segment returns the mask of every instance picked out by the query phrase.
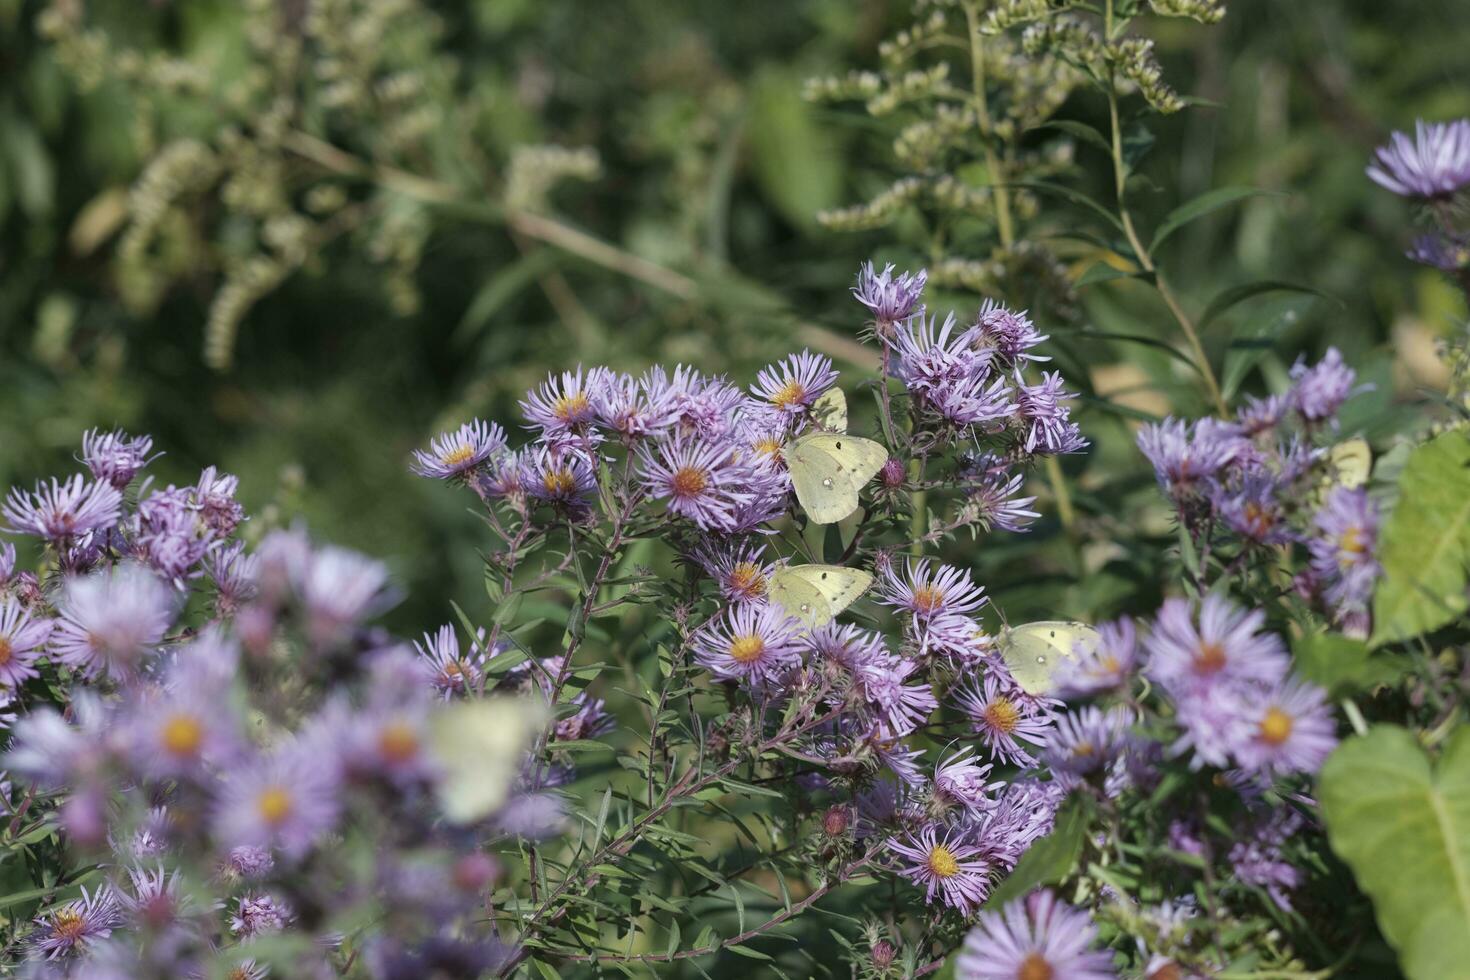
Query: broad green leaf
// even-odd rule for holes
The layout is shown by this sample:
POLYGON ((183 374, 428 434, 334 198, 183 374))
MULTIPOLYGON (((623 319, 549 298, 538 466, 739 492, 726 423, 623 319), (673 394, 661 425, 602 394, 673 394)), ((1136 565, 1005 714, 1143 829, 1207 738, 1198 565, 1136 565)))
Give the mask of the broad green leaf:
POLYGON ((1334 302, 1338 302, 1335 298, 1326 293, 1311 287, 1274 280, 1260 280, 1239 285, 1224 290, 1213 299, 1201 315, 1197 327, 1201 331, 1205 330, 1211 322, 1238 304, 1256 296, 1272 292, 1290 292, 1314 295, 1334 302))
POLYGON ((755 175, 766 195, 787 220, 804 228, 814 224, 816 212, 833 207, 839 202, 842 175, 841 164, 842 156, 828 128, 817 125, 811 105, 802 98, 800 80, 785 73, 772 70, 760 74, 752 90, 751 117, 760 123, 748 128, 755 175))
POLYGON ((1072 873, 1081 855, 1091 815, 1091 808, 1084 796, 1073 796, 1059 810, 1051 834, 1032 845, 1022 856, 1012 873, 994 889, 986 903, 986 908, 997 909, 1012 900, 1023 896, 1038 887, 1062 881, 1072 873))
POLYGON ((1365 641, 1333 633, 1315 633, 1302 636, 1293 643, 1293 654, 1296 670, 1306 679, 1326 689, 1336 697, 1394 682, 1403 673, 1404 663, 1386 654, 1373 654, 1365 641))
POLYGON ((1463 431, 1449 431, 1414 449, 1400 477, 1398 501, 1383 527, 1379 542, 1379 558, 1384 570, 1375 598, 1373 645, 1404 640, 1444 626, 1466 611, 1467 566, 1470 562, 1470 437, 1463 431))
POLYGON ((1208 191, 1174 209, 1164 219, 1155 232, 1153 240, 1149 247, 1150 254, 1155 252, 1166 239, 1181 227, 1198 218, 1236 202, 1254 196, 1276 196, 1274 192, 1245 187, 1225 187, 1208 191))
POLYGON ((1470 727, 1462 726, 1453 734, 1436 766, 1408 730, 1390 725, 1376 725, 1366 735, 1350 738, 1329 758, 1320 775, 1318 793, 1331 845, 1352 869, 1361 887, 1372 898, 1379 927, 1399 955, 1402 969, 1411 980, 1452 980, 1470 977, 1470 727))

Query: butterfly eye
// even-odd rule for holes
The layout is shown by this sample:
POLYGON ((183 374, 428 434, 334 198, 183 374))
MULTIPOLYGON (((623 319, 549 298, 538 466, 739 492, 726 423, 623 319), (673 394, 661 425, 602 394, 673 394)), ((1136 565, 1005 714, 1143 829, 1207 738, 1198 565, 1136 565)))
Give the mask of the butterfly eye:
POLYGON ((800 605, 800 609, 803 613, 810 612, 810 607, 808 603, 803 603, 800 605))
POLYGON ((829 478, 823 479, 823 486, 826 488, 831 488, 833 485, 833 481, 829 478))
POLYGON ((1040 664, 1045 664, 1046 660, 1045 655, 1037 655, 1037 662, 1040 666, 1040 664))

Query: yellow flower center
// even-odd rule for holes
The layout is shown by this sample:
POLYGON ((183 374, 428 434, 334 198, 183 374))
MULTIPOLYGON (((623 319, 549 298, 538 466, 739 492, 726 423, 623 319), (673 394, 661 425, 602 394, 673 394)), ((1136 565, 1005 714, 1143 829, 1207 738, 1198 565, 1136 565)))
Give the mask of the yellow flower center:
POLYGON ((1213 674, 1224 668, 1227 662, 1227 655, 1222 645, 1214 642, 1201 642, 1194 659, 1194 665, 1196 672, 1204 674, 1213 674))
POLYGON ((1107 675, 1115 674, 1119 672, 1121 666, 1116 656, 1110 653, 1105 653, 1099 656, 1097 663, 1098 672, 1107 675))
POLYGON ((729 647, 729 656, 739 663, 746 664, 756 661, 763 655, 765 648, 764 640, 757 634, 745 634, 732 638, 729 647))
POLYGON ((289 790, 279 786, 271 786, 262 791, 257 798, 257 809, 260 816, 268 825, 279 826, 289 817, 293 809, 293 803, 289 790))
POLYGON ((549 470, 544 473, 542 479, 544 490, 550 496, 561 496, 571 494, 575 489, 575 480, 569 468, 562 468, 549 470))
POLYGON ((769 396, 769 400, 778 407, 782 408, 801 402, 804 398, 806 393, 804 388, 796 379, 790 379, 778 390, 769 396))
POLYGON ((0 666, 4 666, 9 664, 13 655, 13 646, 10 640, 5 637, 0 637, 0 666))
POLYGON ((709 483, 706 471, 700 468, 685 466, 677 470, 673 475, 670 482, 673 495, 677 497, 694 497, 701 493, 708 487, 709 483))
POLYGON ((1072 752, 1074 758, 1088 758, 1095 754, 1096 750, 1095 746, 1090 741, 1080 741, 1073 747, 1072 752))
POLYGON ((1338 558, 1340 567, 1346 568, 1356 563, 1357 559, 1368 552, 1367 542, 1361 528, 1353 527, 1344 532, 1338 539, 1338 558))
POLYGON ((553 406, 553 411, 557 418, 565 422, 575 421, 587 413, 589 406, 589 400, 583 392, 575 392, 563 396, 557 399, 553 406))
POLYGON ((172 755, 183 757, 189 757, 197 754, 202 744, 204 731, 203 726, 197 717, 186 714, 175 714, 167 720, 161 729, 161 741, 165 750, 172 755))
POLYGON ((779 456, 782 448, 782 442, 776 437, 768 436, 756 440, 752 447, 755 453, 774 459, 779 456))
POLYGON ((745 596, 750 597, 756 597, 763 596, 766 592, 766 580, 759 565, 752 562, 740 562, 735 565, 730 574, 730 587, 745 596))
POLYGON ((927 860, 927 866, 932 873, 941 878, 949 878, 959 873, 959 863, 954 853, 942 845, 936 845, 930 850, 927 860))
POLYGON ((408 762, 418 754, 419 740, 417 733, 408 723, 399 721, 384 726, 379 732, 378 745, 380 753, 387 761, 398 763, 408 762))
POLYGON ((1009 734, 1017 728, 1020 718, 1020 712, 1016 705, 1009 698, 1001 697, 990 702, 984 709, 983 717, 988 726, 995 730, 1004 734, 1009 734))
POLYGON ((942 606, 944 597, 940 590, 931 585, 922 585, 913 590, 912 605, 915 611, 924 614, 932 614, 942 606))
POLYGON ((71 908, 64 908, 54 913, 51 922, 52 933, 57 937, 75 943, 81 938, 85 928, 85 921, 81 913, 71 908))
POLYGON ((1249 532, 1256 537, 1264 537, 1270 530, 1275 522, 1275 517, 1269 510, 1254 501, 1246 504, 1243 515, 1246 526, 1249 532))
POLYGON ((1053 968, 1040 953, 1033 952, 1028 954, 1017 973, 1017 980, 1051 980, 1055 975, 1053 968))
POLYGON ((1260 724, 1260 738, 1270 746, 1278 746, 1284 743, 1291 735, 1293 728, 1293 720, 1285 711, 1273 706, 1267 710, 1260 724))
POLYGON ((475 455, 473 448, 467 444, 462 444, 442 454, 441 461, 445 466, 456 467, 468 463, 475 455))

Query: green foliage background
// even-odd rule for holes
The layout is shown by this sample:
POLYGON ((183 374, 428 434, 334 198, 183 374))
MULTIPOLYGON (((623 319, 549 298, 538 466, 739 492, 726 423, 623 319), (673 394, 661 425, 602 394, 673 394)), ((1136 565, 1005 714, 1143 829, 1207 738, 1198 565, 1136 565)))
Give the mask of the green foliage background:
MULTIPOLYGON (((554 143, 597 150, 602 176, 556 189, 552 209, 562 220, 695 281, 694 293, 680 297, 538 242, 515 241, 502 224, 473 213, 437 212, 413 274, 420 308, 398 313, 359 243, 334 242, 247 314, 229 371, 210 370, 202 358, 205 315, 218 278, 186 276, 146 315, 121 303, 108 211, 140 174, 137 103, 114 78, 81 92, 35 29, 42 3, 0 0, 0 458, 0 486, 65 469, 85 427, 119 425, 156 436, 162 478, 186 479, 209 462, 239 474, 247 507, 309 522, 321 534, 389 558, 413 598, 395 614, 409 630, 446 620, 450 598, 474 614, 485 607, 472 518, 459 495, 407 475, 406 453, 440 428, 474 414, 514 420, 516 397, 548 369, 600 361, 626 367, 676 359, 740 376, 810 339, 799 323, 850 336, 861 320, 844 290, 862 258, 921 264, 905 224, 859 235, 824 231, 811 217, 819 209, 862 200, 893 178, 892 131, 867 117, 802 101, 805 77, 874 66, 878 42, 909 21, 907 4, 843 0, 751 0, 738 4, 652 0, 465 0, 428 4, 445 25, 439 48, 458 68, 445 91, 474 108, 460 137, 495 165, 520 144, 554 143)), ((1364 159, 1390 128, 1470 112, 1470 10, 1457 0, 1283 3, 1278 0, 1234 0, 1221 26, 1159 22, 1160 57, 1179 90, 1219 104, 1160 119, 1134 204, 1148 228, 1179 203, 1213 187, 1237 185, 1276 191, 1187 226, 1174 239, 1165 264, 1195 311, 1237 283, 1264 278, 1307 285, 1333 298, 1263 295, 1216 322, 1205 341, 1218 356, 1234 331, 1263 330, 1273 350, 1243 378, 1247 389, 1278 382, 1297 352, 1338 345, 1378 387, 1348 421, 1382 437, 1404 422, 1388 408, 1427 398, 1441 381, 1431 344, 1462 312, 1457 295, 1403 258, 1409 209, 1363 177, 1364 159)), ((88 17, 137 50, 204 58, 222 89, 238 71, 242 4, 227 0, 86 3, 88 17)), ((1098 392, 1152 413, 1199 410, 1201 393, 1164 354, 1137 344, 1073 340, 1063 367, 1089 365, 1098 392)), ((1089 404, 1081 416, 1099 449, 1074 467, 1083 513, 1106 513, 1112 497, 1147 486, 1122 416, 1089 404)), ((1079 329, 1171 338, 1169 321, 1151 292, 1113 283, 1085 289, 1079 329)), ((1022 582, 999 590, 1021 614, 1053 604, 1054 592, 1022 582)), ((1104 195, 1107 167, 1080 149, 1074 181, 1104 195)), ((209 131, 195 105, 159 117, 160 129, 209 131)), ((1078 97, 1060 115, 1096 123, 1099 106, 1078 97)), ((448 164, 429 160, 431 175, 445 179, 448 164)), ((455 172, 458 187, 483 183, 455 172)))

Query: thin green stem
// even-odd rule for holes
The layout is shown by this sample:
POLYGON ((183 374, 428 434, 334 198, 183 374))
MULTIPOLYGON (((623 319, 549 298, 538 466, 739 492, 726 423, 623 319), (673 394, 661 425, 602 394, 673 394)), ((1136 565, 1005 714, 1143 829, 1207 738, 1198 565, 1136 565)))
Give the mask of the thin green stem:
POLYGON ((965 2, 964 7, 967 24, 971 59, 973 99, 981 133, 983 149, 995 204, 998 232, 1002 246, 1009 251, 1014 241, 1014 230, 1005 173, 1001 160, 994 148, 993 123, 989 110, 986 92, 985 55, 983 42, 979 27, 979 13, 975 2, 965 2))

